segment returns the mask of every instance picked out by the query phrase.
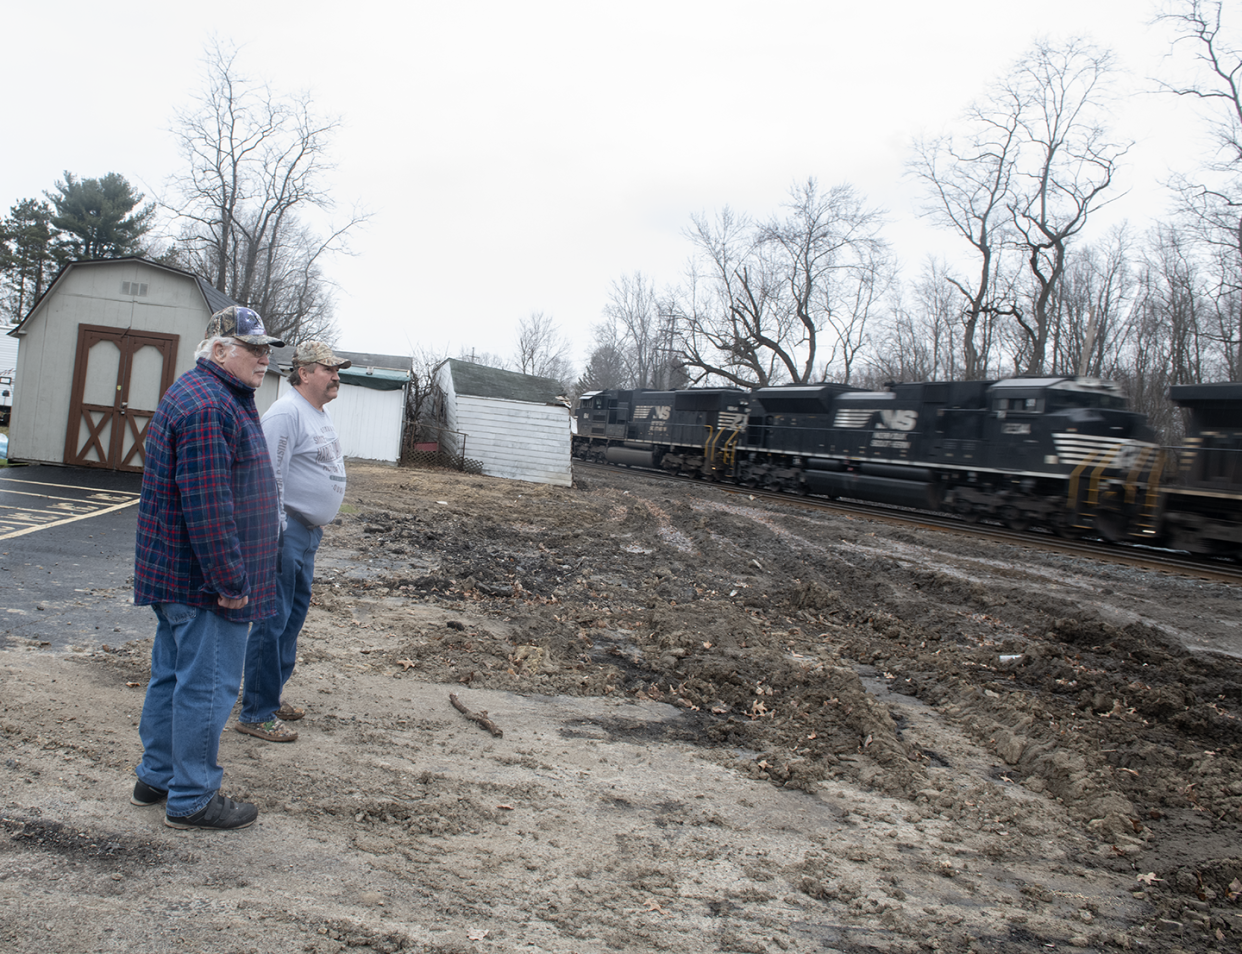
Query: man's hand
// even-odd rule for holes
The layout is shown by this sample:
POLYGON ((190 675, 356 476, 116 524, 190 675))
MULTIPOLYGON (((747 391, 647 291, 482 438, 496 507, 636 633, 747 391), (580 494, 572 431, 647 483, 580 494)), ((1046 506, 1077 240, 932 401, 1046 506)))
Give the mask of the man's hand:
POLYGON ((240 598, 234 599, 219 595, 216 601, 220 607, 228 609, 239 609, 245 607, 248 602, 248 596, 244 596, 240 598))

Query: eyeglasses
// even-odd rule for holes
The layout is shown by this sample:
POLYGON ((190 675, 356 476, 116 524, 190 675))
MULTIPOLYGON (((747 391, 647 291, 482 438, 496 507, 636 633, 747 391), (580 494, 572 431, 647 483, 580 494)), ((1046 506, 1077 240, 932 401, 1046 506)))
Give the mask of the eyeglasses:
POLYGON ((243 348, 252 355, 256 357, 261 357, 270 355, 271 351, 271 347, 267 345, 254 345, 241 341, 237 341, 236 346, 243 348))

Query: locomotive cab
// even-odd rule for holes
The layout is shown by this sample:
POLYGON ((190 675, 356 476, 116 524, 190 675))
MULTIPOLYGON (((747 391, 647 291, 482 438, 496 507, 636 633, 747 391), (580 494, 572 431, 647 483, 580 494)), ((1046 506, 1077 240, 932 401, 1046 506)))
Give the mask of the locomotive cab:
POLYGON ((1130 442, 1152 443, 1153 436, 1144 416, 1128 410, 1126 398, 1116 384, 1096 378, 1075 377, 1071 378, 1019 378, 1002 380, 991 386, 989 396, 990 414, 986 437, 1000 451, 991 466, 1003 471, 1065 476, 1081 465, 1121 468, 1132 458, 1130 442))

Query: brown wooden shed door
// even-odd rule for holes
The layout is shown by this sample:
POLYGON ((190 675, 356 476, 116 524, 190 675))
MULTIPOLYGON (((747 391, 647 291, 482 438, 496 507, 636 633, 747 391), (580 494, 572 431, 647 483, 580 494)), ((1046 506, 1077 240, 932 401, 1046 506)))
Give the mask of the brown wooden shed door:
POLYGON ((161 396, 173 381, 179 336, 80 324, 64 457, 66 464, 139 472, 143 469, 146 430, 161 396))

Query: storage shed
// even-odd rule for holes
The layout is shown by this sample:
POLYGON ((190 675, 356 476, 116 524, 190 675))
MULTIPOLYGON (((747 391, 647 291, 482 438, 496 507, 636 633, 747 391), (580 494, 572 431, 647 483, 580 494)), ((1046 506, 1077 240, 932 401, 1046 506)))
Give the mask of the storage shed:
MULTIPOLYGON (((25 318, 8 334, 20 340, 9 446, 10 460, 73 465, 127 471, 142 471, 146 429, 161 396, 176 377, 194 365, 194 351, 213 312, 235 303, 194 274, 140 257, 73 262, 64 267, 25 318)), ((273 374, 256 395, 260 413, 275 400, 277 388, 273 374)))
POLYGON ((439 383, 445 399, 439 415, 447 431, 462 445, 453 449, 458 455, 481 462, 483 474, 568 487, 572 481, 570 448, 571 444, 569 408, 558 381, 489 367, 451 358, 440 368, 439 383))
MULTIPOLYGON (((411 379, 412 357, 353 352, 334 348, 336 354, 351 361, 351 367, 339 372, 342 385, 337 397, 326 406, 338 433, 345 456, 396 463, 400 457, 405 414, 406 390, 411 379)), ((272 366, 279 366, 284 375, 280 380, 279 397, 293 387, 287 377, 294 348, 273 349, 272 366)))

